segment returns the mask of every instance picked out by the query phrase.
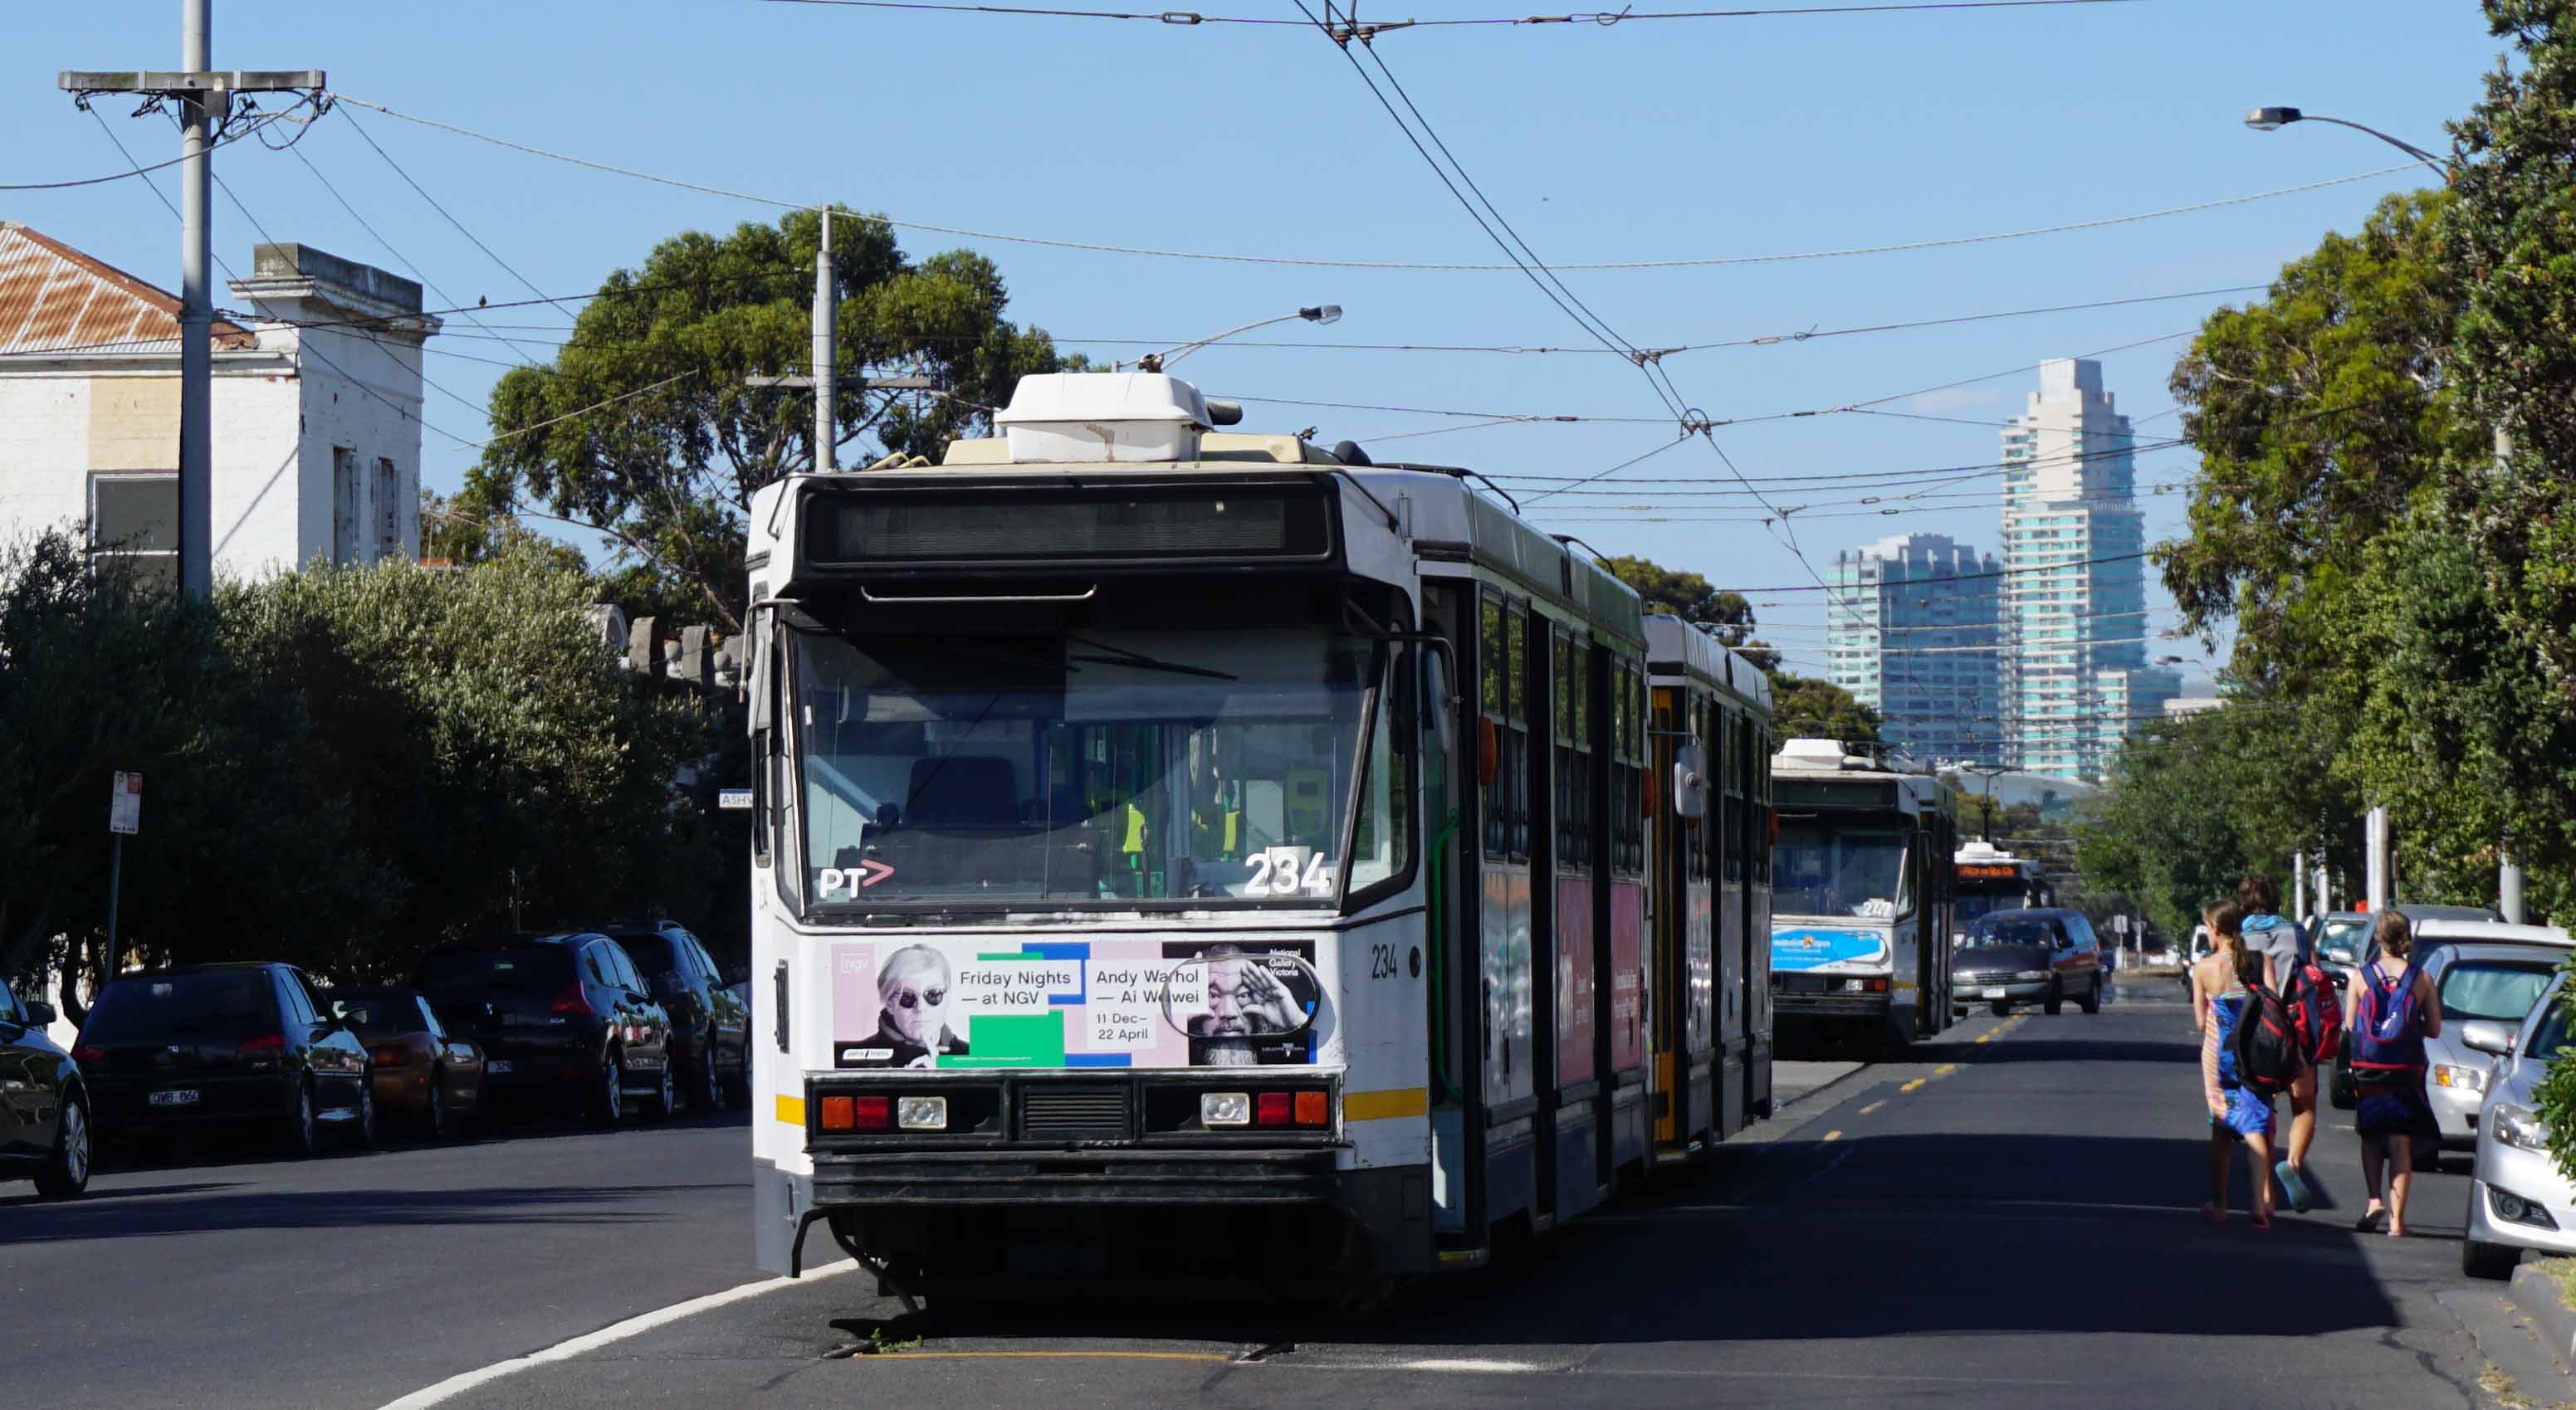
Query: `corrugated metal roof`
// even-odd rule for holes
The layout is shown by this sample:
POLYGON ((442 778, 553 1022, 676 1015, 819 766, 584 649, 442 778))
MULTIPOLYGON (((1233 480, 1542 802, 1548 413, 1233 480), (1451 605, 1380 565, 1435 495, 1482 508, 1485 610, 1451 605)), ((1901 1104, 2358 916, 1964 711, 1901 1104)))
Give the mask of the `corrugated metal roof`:
MULTIPOLYGON (((15 222, 0 222, 0 356, 77 351, 175 352, 177 348, 179 299, 174 295, 15 222)), ((257 337, 233 322, 217 319, 212 326, 217 348, 256 347, 257 337)))

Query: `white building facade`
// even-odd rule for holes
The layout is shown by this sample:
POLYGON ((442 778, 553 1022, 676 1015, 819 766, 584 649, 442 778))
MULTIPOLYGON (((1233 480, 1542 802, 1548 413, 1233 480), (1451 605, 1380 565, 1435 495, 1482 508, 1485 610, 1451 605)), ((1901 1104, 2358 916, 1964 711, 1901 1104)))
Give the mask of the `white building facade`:
MULTIPOLYGON (((256 245, 249 277, 230 283, 231 296, 249 312, 216 322, 211 409, 213 565, 217 577, 250 578, 322 561, 353 564, 418 553, 422 341, 438 329, 413 282, 299 244, 256 245)), ((122 558, 146 573, 176 581, 179 364, 176 297, 22 225, 0 221, 0 534, 20 536, 85 523, 94 556, 122 558)))
POLYGON ((2003 433, 2004 491, 2002 692, 2007 761, 2022 770, 2097 783, 2105 776, 2122 742, 2140 720, 2160 716, 2163 701, 2181 693, 2177 674, 2149 668, 2144 522, 2135 498, 2134 433, 2103 384, 2098 362, 2060 358, 2039 365, 2040 387, 2003 433))
POLYGON ((1828 680, 1882 713, 1881 736, 1924 759, 1945 762, 1997 763, 2002 746, 1998 676, 2000 566, 1995 558, 1940 534, 1894 536, 1857 549, 1839 551, 1826 573, 1828 680))

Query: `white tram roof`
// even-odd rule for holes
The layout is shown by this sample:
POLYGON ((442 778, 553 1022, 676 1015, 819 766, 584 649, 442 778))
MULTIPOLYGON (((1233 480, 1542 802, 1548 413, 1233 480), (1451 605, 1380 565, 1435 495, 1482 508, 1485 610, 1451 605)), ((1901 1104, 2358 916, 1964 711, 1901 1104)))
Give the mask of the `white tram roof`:
MULTIPOLYGON (((866 476, 920 480, 955 474, 1067 477, 1159 467, 1199 474, 1274 472, 1287 465, 1332 472, 1376 507, 1346 493, 1352 523, 1393 514, 1421 559, 1474 565, 1618 640, 1634 645, 1646 642, 1642 602, 1631 588, 1580 552, 1470 488, 1467 470, 1446 466, 1348 460, 1293 435, 1220 432, 1212 427, 1240 419, 1240 407, 1205 398, 1189 383, 1160 373, 1044 373, 1021 378, 1009 406, 993 418, 1002 436, 953 440, 939 463, 882 464, 860 473, 866 476)), ((788 493, 784 482, 764 488, 754 499, 755 550, 769 547, 770 496, 788 493)), ((800 481, 841 478, 805 475, 800 481)))
POLYGON ((1679 675, 1706 683, 1752 702, 1766 714, 1771 705, 1771 686, 1765 673, 1746 656, 1724 645, 1711 633, 1667 613, 1655 613, 1645 618, 1650 671, 1657 675, 1679 675))
POLYGON ((1990 842, 1980 839, 1965 842, 1955 853, 1954 864, 2010 864, 2028 861, 2008 851, 1997 848, 1990 842))

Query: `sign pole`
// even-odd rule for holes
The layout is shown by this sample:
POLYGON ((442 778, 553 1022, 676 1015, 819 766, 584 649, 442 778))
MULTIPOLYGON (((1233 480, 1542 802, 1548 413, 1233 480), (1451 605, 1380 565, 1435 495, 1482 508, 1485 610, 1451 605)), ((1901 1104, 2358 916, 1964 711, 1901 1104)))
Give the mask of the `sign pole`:
POLYGON ((106 937, 107 941, 107 974, 112 978, 121 968, 118 946, 118 910, 120 890, 122 849, 125 833, 111 833, 110 884, 107 911, 106 937))

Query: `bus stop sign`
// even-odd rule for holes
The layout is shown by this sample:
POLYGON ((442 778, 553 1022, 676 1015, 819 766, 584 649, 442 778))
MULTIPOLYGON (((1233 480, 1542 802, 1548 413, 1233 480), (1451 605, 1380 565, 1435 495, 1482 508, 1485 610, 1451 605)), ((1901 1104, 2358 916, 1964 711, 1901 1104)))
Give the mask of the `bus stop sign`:
POLYGON ((112 833, 124 835, 136 834, 139 829, 139 813, 142 777, 139 772, 117 771, 113 774, 109 826, 112 833))

